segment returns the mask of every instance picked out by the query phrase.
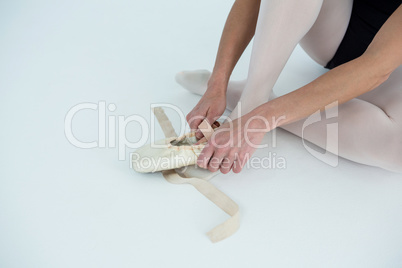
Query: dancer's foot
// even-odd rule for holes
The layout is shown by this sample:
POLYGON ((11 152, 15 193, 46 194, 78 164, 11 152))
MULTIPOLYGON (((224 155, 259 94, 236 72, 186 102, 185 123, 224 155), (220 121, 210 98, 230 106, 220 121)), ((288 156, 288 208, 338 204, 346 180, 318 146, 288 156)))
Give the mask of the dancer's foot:
POLYGON ((206 91, 207 89, 207 85, 211 75, 211 72, 207 70, 197 70, 195 71, 183 71, 176 74, 175 78, 176 82, 186 89, 193 93, 200 95, 203 95, 206 91))
MULTIPOLYGON (((184 71, 177 73, 175 78, 178 84, 179 84, 183 87, 191 92, 199 95, 203 95, 207 90, 208 82, 211 76, 211 72, 207 70, 197 70, 195 71, 184 71)), ((229 81, 227 88, 227 94, 226 92, 227 100, 227 109, 231 111, 235 108, 239 100, 245 85, 247 81, 243 80, 244 81, 229 81)))

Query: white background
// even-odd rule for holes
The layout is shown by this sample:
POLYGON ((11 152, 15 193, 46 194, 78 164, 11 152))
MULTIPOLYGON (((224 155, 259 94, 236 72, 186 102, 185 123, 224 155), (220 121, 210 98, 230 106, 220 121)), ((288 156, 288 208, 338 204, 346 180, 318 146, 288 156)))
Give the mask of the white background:
MULTIPOLYGON (((228 217, 189 185, 173 185, 166 182, 160 174, 138 174, 130 169, 128 159, 119 162, 117 148, 80 149, 69 143, 64 134, 64 119, 70 108, 82 102, 116 104, 117 110, 106 115, 114 117, 138 114, 150 122, 150 104, 166 102, 179 106, 186 115, 200 98, 176 85, 174 78, 176 72, 188 69, 212 69, 221 32, 232 1, 193 0, 115 1, 13 1, 0 1, 0 267, 354 267, 402 267, 402 175, 340 159, 338 167, 331 167, 313 157, 303 146, 301 139, 283 130, 277 130, 277 145, 272 151, 286 159, 286 169, 248 169, 239 174, 217 175, 212 182, 236 201, 241 208, 241 228, 235 235, 217 244, 212 244, 204 234, 228 217)), ((275 87, 275 91, 280 94, 294 90, 326 71, 310 60, 298 46, 275 87)), ((97 111, 86 110, 77 114, 73 121, 73 133, 82 141, 96 141, 98 133, 97 111)), ((234 80, 246 78, 249 47, 233 73, 234 80)), ((140 139, 141 131, 138 123, 131 123, 127 128, 126 135, 132 142, 140 139)), ((175 126, 179 127, 179 116, 169 113, 175 126)), ((264 149, 257 152, 256 156, 266 156, 270 150, 264 149)), ((157 127, 157 138, 164 136, 157 127)))

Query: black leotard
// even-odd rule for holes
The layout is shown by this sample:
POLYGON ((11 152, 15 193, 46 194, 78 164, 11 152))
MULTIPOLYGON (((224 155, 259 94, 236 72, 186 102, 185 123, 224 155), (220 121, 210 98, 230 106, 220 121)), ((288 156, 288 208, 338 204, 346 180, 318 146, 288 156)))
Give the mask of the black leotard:
POLYGON ((376 34, 385 22, 401 4, 402 0, 354 0, 350 21, 345 35, 334 56, 327 64, 325 68, 331 69, 356 58, 362 55, 372 41, 376 34))

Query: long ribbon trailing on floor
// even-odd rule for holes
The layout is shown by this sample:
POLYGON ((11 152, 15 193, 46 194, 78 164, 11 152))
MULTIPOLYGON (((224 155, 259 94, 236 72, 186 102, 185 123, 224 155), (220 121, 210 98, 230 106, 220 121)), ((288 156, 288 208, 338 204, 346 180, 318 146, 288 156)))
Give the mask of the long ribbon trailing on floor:
MULTIPOLYGON (((161 172, 168 182, 175 184, 182 184, 187 183, 192 185, 201 193, 224 211, 231 216, 228 220, 217 226, 208 232, 207 235, 212 242, 218 242, 232 235, 238 230, 240 221, 239 208, 237 204, 225 194, 218 189, 208 181, 215 174, 212 174, 203 178, 189 177, 186 176, 186 171, 178 172, 175 170, 166 170, 161 172)), ((161 107, 154 107, 153 111, 166 137, 173 137, 177 136, 170 121, 161 107)), ((205 119, 199 127, 208 140, 213 133, 213 129, 205 119)))

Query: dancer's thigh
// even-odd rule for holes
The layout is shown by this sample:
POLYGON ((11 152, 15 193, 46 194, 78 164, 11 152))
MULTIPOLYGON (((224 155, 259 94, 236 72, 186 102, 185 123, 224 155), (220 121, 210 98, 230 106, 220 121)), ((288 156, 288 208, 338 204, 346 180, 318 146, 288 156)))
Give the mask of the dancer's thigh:
POLYGON ((385 82, 373 90, 362 95, 357 98, 364 100, 373 104, 377 106, 383 110, 392 120, 394 122, 402 125, 402 66, 399 66, 389 77, 385 82))
POLYGON ((319 14, 313 26, 300 42, 301 46, 311 58, 321 65, 324 66, 332 59, 344 36, 348 26, 352 10, 353 0, 324 0, 319 14))

